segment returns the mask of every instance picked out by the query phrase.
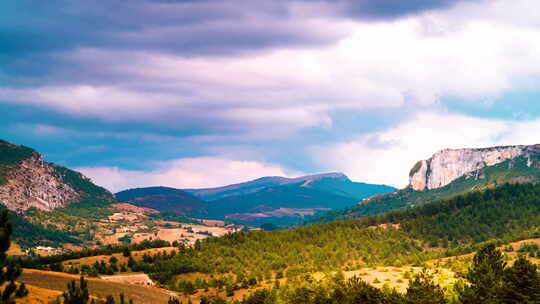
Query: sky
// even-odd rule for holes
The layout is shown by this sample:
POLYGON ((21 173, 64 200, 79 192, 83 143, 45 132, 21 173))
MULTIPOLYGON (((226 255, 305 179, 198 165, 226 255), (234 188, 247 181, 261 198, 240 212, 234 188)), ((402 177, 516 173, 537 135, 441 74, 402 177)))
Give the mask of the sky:
POLYGON ((128 188, 160 185, 181 188, 213 187, 268 176, 295 176, 323 172, 343 172, 356 181, 404 187, 408 182, 408 172, 417 160, 426 159, 440 149, 540 143, 540 2, 531 0, 279 0, 257 1, 155 0, 37 1, 0 1, 0 138, 41 151, 46 160, 81 171, 97 183, 114 192, 128 188))

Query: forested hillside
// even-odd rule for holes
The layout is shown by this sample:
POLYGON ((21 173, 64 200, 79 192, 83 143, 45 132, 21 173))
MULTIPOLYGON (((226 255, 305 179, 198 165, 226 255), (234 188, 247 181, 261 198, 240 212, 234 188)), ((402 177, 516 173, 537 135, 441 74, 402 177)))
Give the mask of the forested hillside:
POLYGON ((443 187, 430 190, 418 191, 414 190, 410 187, 394 192, 373 197, 353 207, 331 211, 316 217, 308 220, 309 223, 325 222, 334 220, 343 219, 359 218, 374 215, 382 214, 390 211, 406 209, 424 204, 436 200, 445 199, 474 190, 479 190, 496 187, 505 183, 537 183, 540 179, 540 169, 535 166, 531 166, 530 162, 538 162, 539 155, 532 155, 527 158, 523 156, 519 156, 513 159, 507 160, 496 165, 483 168, 472 173, 461 177, 449 184, 443 187))
POLYGON ((290 277, 307 272, 341 269, 348 266, 361 265, 398 265, 420 263, 428 258, 470 252, 486 241, 502 242, 540 236, 540 186, 528 184, 508 184, 497 188, 458 196, 449 200, 433 202, 410 210, 390 213, 386 215, 300 227, 289 231, 259 232, 243 232, 219 238, 211 238, 197 244, 192 248, 186 248, 173 257, 161 257, 143 265, 143 269, 164 284, 169 284, 176 274, 194 272, 250 274, 257 277, 263 277, 273 272, 283 272, 290 277))

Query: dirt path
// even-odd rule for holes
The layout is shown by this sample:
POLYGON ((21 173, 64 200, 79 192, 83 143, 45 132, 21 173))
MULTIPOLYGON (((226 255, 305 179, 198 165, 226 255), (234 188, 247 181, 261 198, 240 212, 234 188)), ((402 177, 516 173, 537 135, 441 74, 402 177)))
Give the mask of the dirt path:
MULTIPOLYGON (((97 297, 104 298, 108 295, 118 296, 119 293, 124 293, 128 299, 130 298, 134 300, 136 304, 141 304, 145 303, 154 304, 166 303, 172 293, 162 289, 125 284, 97 279, 88 279, 90 294, 97 297)), ((64 274, 57 274, 52 272, 38 271, 25 269, 19 278, 18 281, 42 288, 53 290, 64 291, 68 282, 77 277, 64 274)))
POLYGON ((154 285, 154 282, 150 279, 148 275, 143 273, 140 273, 136 274, 115 275, 109 276, 101 276, 102 281, 103 280, 115 282, 135 285, 150 286, 154 285))

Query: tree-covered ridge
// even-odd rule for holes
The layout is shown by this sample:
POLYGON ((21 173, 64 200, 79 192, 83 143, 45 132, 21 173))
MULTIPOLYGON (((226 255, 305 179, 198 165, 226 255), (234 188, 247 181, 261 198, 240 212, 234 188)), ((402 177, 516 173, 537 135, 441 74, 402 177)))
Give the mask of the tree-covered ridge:
POLYGON ((9 171, 18 168, 18 167, 22 161, 33 156, 36 152, 32 149, 24 146, 20 146, 7 142, 3 140, 0 140, 0 185, 6 184, 7 180, 7 175, 9 171))
POLYGON ((340 269, 348 263, 366 265, 400 265, 417 263, 435 255, 424 250, 418 242, 399 229, 375 229, 359 226, 357 220, 347 222, 337 222, 282 231, 268 232, 264 231, 242 232, 198 242, 191 248, 181 248, 180 253, 172 257, 159 258, 145 264, 141 268, 163 284, 174 284, 173 279, 176 274, 193 272, 214 273, 233 273, 239 276, 249 275, 258 278, 268 277, 275 272, 280 272, 289 278, 308 272, 340 269))
POLYGON ((421 262, 428 258, 472 251, 485 241, 509 241, 540 236, 540 185, 524 184, 506 184, 497 188, 461 195, 448 200, 434 202, 415 208, 372 217, 305 226, 286 231, 259 232, 243 232, 219 238, 211 238, 197 244, 192 248, 186 248, 172 258, 158 259, 144 266, 145 271, 152 274, 163 283, 169 282, 176 274, 192 272, 250 274, 263 277, 272 272, 281 271, 292 276, 299 273, 340 269, 349 265, 391 265, 396 266, 421 262), (426 250, 434 247, 446 247, 446 250, 426 250))
POLYGON ((506 184, 499 187, 482 191, 475 191, 446 200, 433 202, 403 211, 392 212, 382 216, 368 218, 360 220, 368 225, 380 223, 399 223, 401 229, 414 238, 418 238, 429 242, 432 246, 455 247, 462 245, 467 245, 494 239, 503 239, 510 240, 540 236, 540 185, 526 184, 506 184))
POLYGON ((115 200, 114 195, 104 188, 96 185, 88 178, 76 171, 54 164, 52 164, 56 173, 61 179, 65 183, 69 185, 76 191, 81 195, 81 201, 83 201, 87 204, 92 204, 92 200, 95 205, 99 205, 101 201, 101 203, 109 203, 115 200))
POLYGON ((335 220, 366 217, 368 216, 382 214, 390 211, 407 209, 437 200, 446 199, 471 191, 496 187, 505 183, 537 183, 540 179, 540 170, 537 165, 540 160, 540 155, 531 155, 528 157, 520 156, 503 162, 493 166, 485 167, 462 177, 443 187, 436 189, 421 191, 415 191, 409 187, 392 193, 376 196, 358 205, 341 210, 331 211, 308 221, 311 223, 324 222, 335 220))
MULTIPOLYGON (((21 216, 9 211, 10 220, 13 224, 14 228, 13 238, 17 243, 19 245, 25 248, 30 248, 39 245, 52 246, 56 247, 60 245, 58 244, 65 243, 79 244, 82 242, 76 238, 71 233, 54 229, 47 229, 40 225, 32 223, 21 216)), ((0 209, 4 209, 4 207, 0 205, 0 209)))

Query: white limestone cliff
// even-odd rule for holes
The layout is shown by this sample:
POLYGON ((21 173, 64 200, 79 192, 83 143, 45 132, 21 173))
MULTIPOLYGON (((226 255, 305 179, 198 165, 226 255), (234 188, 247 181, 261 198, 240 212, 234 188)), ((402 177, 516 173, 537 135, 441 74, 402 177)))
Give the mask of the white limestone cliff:
POLYGON ((411 171, 409 184, 412 189, 419 191, 443 187, 462 176, 466 174, 483 168, 487 166, 492 166, 521 155, 529 158, 528 164, 530 167, 530 160, 529 156, 532 154, 540 154, 540 145, 534 145, 530 146, 505 146, 476 149, 448 149, 442 150, 434 154, 430 159, 421 161, 416 164, 411 171))

